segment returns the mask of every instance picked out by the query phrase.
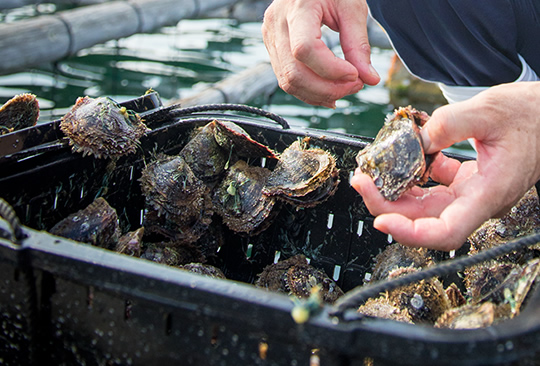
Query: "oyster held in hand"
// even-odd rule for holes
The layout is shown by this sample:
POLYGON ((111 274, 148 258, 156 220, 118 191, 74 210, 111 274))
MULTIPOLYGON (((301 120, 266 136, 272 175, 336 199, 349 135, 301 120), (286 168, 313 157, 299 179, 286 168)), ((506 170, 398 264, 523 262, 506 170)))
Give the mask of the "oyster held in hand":
POLYGON ((429 174, 429 165, 435 156, 425 156, 419 128, 429 119, 427 113, 418 111, 412 107, 398 108, 393 115, 388 116, 383 126, 373 142, 361 151, 356 158, 360 170, 371 177, 383 196, 388 200, 393 201, 399 198, 402 193, 417 184, 423 184, 427 181, 429 174))

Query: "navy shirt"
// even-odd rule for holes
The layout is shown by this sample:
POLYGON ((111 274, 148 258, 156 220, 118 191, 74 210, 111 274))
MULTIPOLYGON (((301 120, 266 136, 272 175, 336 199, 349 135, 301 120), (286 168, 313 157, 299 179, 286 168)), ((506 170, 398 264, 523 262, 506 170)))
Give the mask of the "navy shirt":
POLYGON ((372 15, 387 32, 395 49, 411 72, 424 80, 440 82, 447 85, 468 86, 490 86, 515 81, 523 69, 517 54, 522 56, 527 63, 540 76, 540 0, 367 0, 372 15))

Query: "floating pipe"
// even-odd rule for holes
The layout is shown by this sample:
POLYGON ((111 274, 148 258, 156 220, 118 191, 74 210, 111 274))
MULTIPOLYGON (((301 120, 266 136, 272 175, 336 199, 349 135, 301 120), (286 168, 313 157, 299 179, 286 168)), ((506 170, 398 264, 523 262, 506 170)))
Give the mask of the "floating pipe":
POLYGON ((40 16, 11 23, 0 24, 0 47, 2 58, 0 65, 0 74, 8 74, 44 63, 55 61, 74 54, 78 51, 109 40, 125 37, 138 33, 149 32, 163 26, 172 25, 183 19, 189 18, 193 19, 212 10, 235 3, 239 0, 127 0, 125 1, 114 1, 96 5, 82 7, 53 14, 40 16))

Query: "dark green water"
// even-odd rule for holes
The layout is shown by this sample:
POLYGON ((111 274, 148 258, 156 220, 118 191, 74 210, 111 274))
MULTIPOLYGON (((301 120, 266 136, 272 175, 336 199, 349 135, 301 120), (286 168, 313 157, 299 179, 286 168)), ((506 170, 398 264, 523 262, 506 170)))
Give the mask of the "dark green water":
MULTIPOLYGON (((37 95, 41 108, 40 123, 56 119, 65 114, 79 96, 109 96, 118 101, 122 101, 140 96, 151 87, 159 93, 165 104, 176 99, 187 97, 226 77, 267 60, 268 56, 263 43, 259 23, 248 23, 238 24, 235 20, 219 19, 185 20, 172 27, 165 27, 152 34, 139 34, 123 39, 111 41, 79 52, 76 56, 11 75, 0 76, 0 102, 3 103, 16 94, 27 92, 37 95)), ((367 88, 338 102, 335 110, 307 105, 279 90, 269 97, 259 97, 248 104, 269 110, 284 117, 293 125, 345 132, 366 136, 375 136, 382 124, 385 116, 394 108, 389 101, 389 92, 382 84, 367 88)), ((387 74, 392 54, 389 50, 374 49, 372 59, 374 65, 382 77, 387 74)), ((26 7, 26 12, 11 12, 2 21, 13 21, 19 17, 32 15, 33 8, 26 7)), ((470 148, 464 143, 452 150, 470 155, 470 148)), ((53 7, 44 7, 41 11, 50 12, 57 10, 53 7)))

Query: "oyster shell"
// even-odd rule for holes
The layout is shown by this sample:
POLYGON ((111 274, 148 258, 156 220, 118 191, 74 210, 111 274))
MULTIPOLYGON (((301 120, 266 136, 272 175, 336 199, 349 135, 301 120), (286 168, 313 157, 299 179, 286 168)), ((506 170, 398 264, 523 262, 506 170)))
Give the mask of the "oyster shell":
POLYGON ((5 134, 17 130, 35 125, 39 117, 39 104, 35 95, 26 93, 15 96, 0 107, 0 134, 5 134))
POLYGON ((85 208, 74 213, 59 222, 48 231, 53 234, 81 242, 105 248, 109 248, 114 247, 120 236, 120 230, 118 218, 116 211, 103 197, 99 197, 85 208))
POLYGON ((426 248, 413 248, 396 243, 386 247, 384 251, 379 254, 375 257, 375 265, 373 269, 371 280, 372 281, 382 280, 388 278, 390 272, 398 268, 404 267, 423 268, 432 265, 433 261, 426 248))
POLYGON ((496 318, 496 306, 490 302, 486 302, 482 304, 470 304, 455 308, 449 309, 440 316, 435 323, 434 326, 438 328, 463 329, 473 329, 486 327, 492 325, 496 318))
POLYGON ((297 298, 306 299, 310 297, 313 288, 319 287, 319 293, 323 301, 327 303, 332 303, 344 294, 340 287, 322 271, 308 264, 305 256, 301 255, 297 255, 283 261, 267 266, 260 275, 256 282, 256 286, 272 291, 285 293, 289 293, 297 298))
POLYGON ((411 107, 399 108, 386 118, 383 126, 372 143, 359 152, 356 158, 360 170, 371 177, 383 196, 388 200, 395 201, 404 192, 413 186, 426 183, 429 175, 429 165, 435 156, 425 156, 419 129, 429 118, 427 113, 418 111, 411 107))
POLYGON ((210 122, 186 144, 179 154, 189 166, 196 177, 206 183, 210 184, 216 182, 221 176, 225 169, 228 159, 227 152, 220 147, 215 138, 215 134, 216 126, 215 122, 210 122))
POLYGON ((266 146, 252 139, 246 131, 233 122, 216 120, 212 122, 215 127, 215 137, 218 144, 226 151, 232 151, 239 156, 244 158, 263 157, 277 159, 277 157, 273 151, 266 146))
POLYGON ((226 277, 222 271, 218 268, 214 266, 206 264, 198 263, 190 263, 183 265, 179 266, 179 268, 186 270, 190 272, 200 274, 209 277, 215 278, 226 279, 226 277))
POLYGON ((328 152, 322 149, 308 147, 308 140, 300 141, 297 140, 284 150, 275 168, 270 175, 263 190, 264 195, 275 196, 287 202, 300 207, 312 207, 324 201, 336 192, 339 181, 339 169, 337 169, 335 158, 328 152))
MULTIPOLYGON (((443 313, 450 308, 451 304, 441 282, 435 277, 430 279, 421 281, 404 286, 398 288, 389 292, 387 296, 390 303, 399 308, 406 309, 411 317, 411 320, 415 323, 425 323, 434 324, 438 317, 443 313)), ((389 278, 398 277, 405 274, 417 271, 417 269, 411 268, 399 268, 389 273, 389 278)))
POLYGON ((76 103, 68 113, 62 117, 60 127, 69 139, 74 151, 81 152, 85 155, 91 154, 98 158, 112 158, 117 157, 135 152, 141 138, 149 130, 142 121, 139 115, 119 105, 110 98, 102 97, 94 99, 87 96, 77 98, 76 103))
POLYGON ((145 251, 141 256, 142 259, 145 259, 175 267, 195 262, 202 262, 205 260, 198 247, 191 243, 181 242, 166 242, 152 243, 147 244, 145 251))
POLYGON ((261 193, 270 171, 266 168, 249 166, 245 161, 239 160, 228 170, 226 175, 213 192, 213 201, 215 210, 222 218, 224 223, 233 231, 255 234, 267 228, 270 223, 268 219, 271 215, 276 202, 275 198, 266 196, 261 193))
MULTIPOLYGON (((540 204, 538 194, 536 188, 532 187, 503 217, 488 220, 473 233, 469 236, 468 240, 471 245, 469 254, 474 255, 480 251, 494 247, 510 241, 516 238, 533 234, 540 229, 540 204)), ((535 256, 535 251, 540 250, 540 245, 537 245, 503 257, 506 260, 513 263, 523 263, 535 256)))
POLYGON ((114 250, 119 253, 137 257, 141 256, 142 246, 142 240, 144 233, 144 226, 134 231, 129 232, 121 236, 118 241, 114 250))
POLYGON ((161 154, 143 170, 140 180, 142 193, 145 197, 146 209, 144 226, 150 232, 155 232, 180 242, 194 242, 201 236, 211 223, 211 217, 213 213, 209 196, 210 190, 204 183, 195 176, 182 157, 178 156, 168 156, 161 154))
POLYGON ((366 303, 360 306, 357 311, 362 314, 368 316, 398 321, 408 323, 413 323, 411 317, 409 313, 406 309, 399 307, 393 304, 389 301, 387 297, 381 297, 377 298, 371 298, 366 301, 366 303))

